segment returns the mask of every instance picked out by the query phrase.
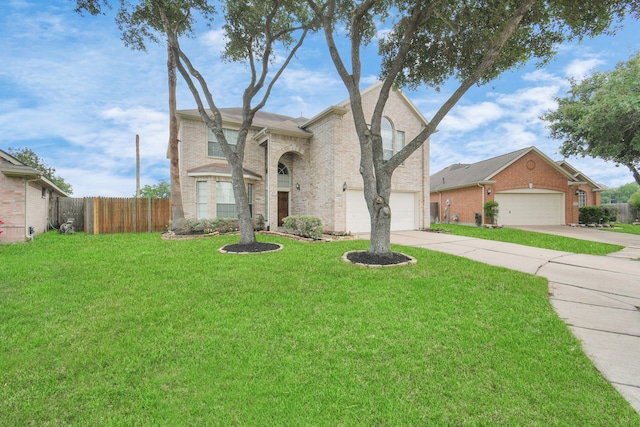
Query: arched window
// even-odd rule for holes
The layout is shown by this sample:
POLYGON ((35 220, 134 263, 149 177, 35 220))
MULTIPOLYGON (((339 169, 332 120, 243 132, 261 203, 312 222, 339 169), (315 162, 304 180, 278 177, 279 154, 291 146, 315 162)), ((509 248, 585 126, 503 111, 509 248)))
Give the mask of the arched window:
POLYGON ((282 163, 278 163, 278 188, 285 188, 289 189, 290 187, 290 177, 288 168, 283 164, 282 163))
POLYGON ((383 148, 383 160, 389 160, 393 156, 394 148, 394 129, 392 124, 388 118, 384 117, 383 116, 381 124, 381 132, 383 148))

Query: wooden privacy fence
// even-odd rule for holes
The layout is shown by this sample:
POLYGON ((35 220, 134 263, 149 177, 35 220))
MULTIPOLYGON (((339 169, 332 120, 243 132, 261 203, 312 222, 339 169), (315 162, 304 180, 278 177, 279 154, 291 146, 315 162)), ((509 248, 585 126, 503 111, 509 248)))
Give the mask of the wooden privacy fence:
POLYGON ((636 221, 640 216, 640 212, 629 204, 627 203, 615 203, 613 204, 606 204, 602 205, 603 207, 612 206, 617 207, 618 211, 617 221, 623 223, 632 223, 636 221))
POLYGON ((80 199, 76 198, 61 199, 58 208, 59 225, 70 217, 74 218, 74 225, 77 230, 83 230, 87 234, 99 234, 137 232, 160 232, 166 230, 170 220, 171 214, 170 199, 130 198, 111 198, 96 197, 80 199), (79 211, 78 205, 81 205, 81 211, 79 211))

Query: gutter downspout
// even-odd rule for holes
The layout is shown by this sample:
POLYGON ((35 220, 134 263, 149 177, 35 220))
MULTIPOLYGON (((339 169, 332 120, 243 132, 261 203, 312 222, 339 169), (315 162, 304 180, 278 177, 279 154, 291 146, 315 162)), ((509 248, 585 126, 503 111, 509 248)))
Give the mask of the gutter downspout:
POLYGON ((481 206, 481 218, 482 216, 481 226, 484 222, 484 214, 485 194, 485 186, 482 184, 478 183, 477 185, 482 189, 481 206))
POLYGON ((265 206, 266 224, 267 230, 270 230, 271 217, 270 212, 272 206, 271 195, 271 189, 270 185, 271 177, 270 167, 271 161, 271 133, 267 131, 267 138, 266 169, 266 191, 265 206))
POLYGON ((42 177, 42 175, 40 175, 36 178, 29 180, 25 180, 25 189, 24 193, 25 201, 25 213, 24 217, 25 225, 24 223, 25 229, 25 234, 26 238, 30 241, 33 241, 34 234, 30 233, 29 234, 29 229, 27 225, 28 200, 28 187, 30 182, 32 182, 39 181, 42 177))

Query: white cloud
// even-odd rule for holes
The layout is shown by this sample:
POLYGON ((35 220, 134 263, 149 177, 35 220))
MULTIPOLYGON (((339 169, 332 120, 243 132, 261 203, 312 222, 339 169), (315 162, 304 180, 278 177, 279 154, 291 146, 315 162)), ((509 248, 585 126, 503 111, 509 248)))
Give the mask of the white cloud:
POLYGON ((444 118, 439 127, 440 131, 470 131, 489 124, 503 117, 505 113, 501 107, 495 103, 489 102, 481 102, 481 103, 470 105, 463 105, 457 106, 444 118))
POLYGON ((575 79, 579 81, 583 79, 590 74, 597 66, 605 63, 606 62, 597 57, 593 57, 586 59, 576 59, 572 61, 565 67, 564 71, 567 77, 575 79))
POLYGON ((228 40, 223 29, 213 29, 203 34, 199 35, 198 38, 204 46, 209 48, 212 53, 216 54, 220 54, 224 51, 226 44, 228 40))

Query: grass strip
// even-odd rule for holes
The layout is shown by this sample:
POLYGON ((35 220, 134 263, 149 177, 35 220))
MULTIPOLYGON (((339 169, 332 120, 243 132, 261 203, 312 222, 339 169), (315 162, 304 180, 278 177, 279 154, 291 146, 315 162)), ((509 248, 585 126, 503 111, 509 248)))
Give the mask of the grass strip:
POLYGON ((512 243, 541 248, 574 253, 579 254, 606 255, 623 249, 623 246, 596 242, 530 231, 511 228, 490 228, 450 224, 433 224, 431 230, 445 230, 455 235, 512 243))

